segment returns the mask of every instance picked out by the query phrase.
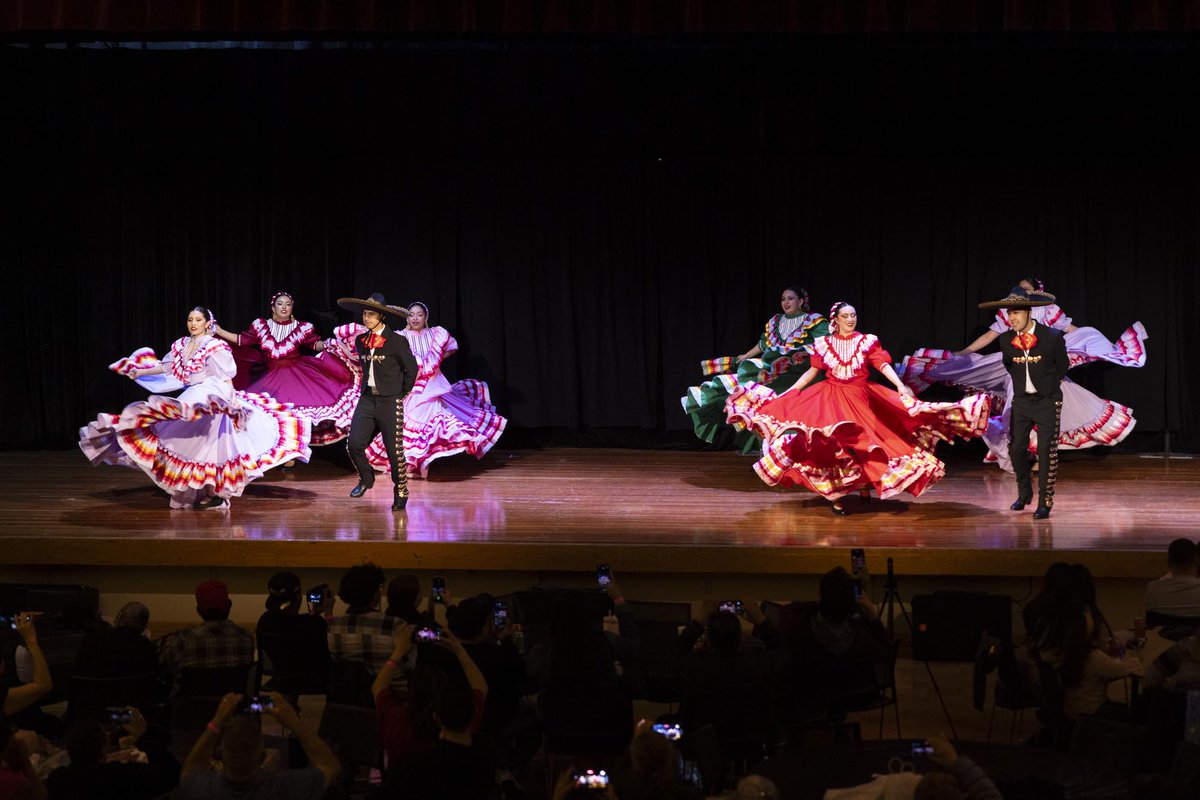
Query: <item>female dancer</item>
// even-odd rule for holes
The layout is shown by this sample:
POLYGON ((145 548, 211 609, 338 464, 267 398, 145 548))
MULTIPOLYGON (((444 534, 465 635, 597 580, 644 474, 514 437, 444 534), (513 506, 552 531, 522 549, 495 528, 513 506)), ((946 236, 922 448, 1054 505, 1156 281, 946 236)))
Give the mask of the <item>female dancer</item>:
MULTIPOLYGON (((418 301, 408 306, 407 326, 399 332, 407 338, 420 369, 413 390, 404 398, 404 453, 410 474, 427 477, 429 466, 435 459, 465 452, 480 459, 492 448, 508 423, 491 404, 488 386, 484 381, 466 379, 450 384, 441 371, 442 362, 459 349, 457 343, 444 327, 428 327, 429 311, 425 304, 418 301)), ((382 471, 389 467, 382 439, 377 436, 366 452, 374 468, 382 471)))
MULTIPOLYGON (((700 362, 704 376, 718 376, 700 385, 691 387, 681 401, 684 411, 692 417, 695 434, 704 441, 712 443, 721 431, 730 431, 725 416, 725 403, 738 387, 752 382, 765 385, 773 391, 781 392, 793 385, 806 368, 814 341, 828 333, 828 323, 820 314, 810 313, 808 295, 802 288, 787 287, 783 291, 780 298, 782 313, 774 315, 767 323, 763 333, 754 347, 739 356, 718 358, 700 362)), ((735 443, 743 453, 758 451, 760 444, 758 437, 748 430, 736 431, 735 443)))
POLYGON ((187 317, 188 335, 174 342, 168 354, 159 362, 151 348, 143 348, 109 367, 155 392, 146 400, 130 404, 119 414, 103 414, 80 430, 80 447, 93 464, 116 464, 142 469, 152 481, 171 496, 170 508, 229 508, 228 498, 241 495, 246 486, 270 468, 291 459, 309 460, 310 422, 268 396, 234 391, 232 381, 236 368, 229 345, 211 335, 216 323, 210 310, 196 306, 187 317), (159 394, 185 388, 177 399, 159 394))
MULTIPOLYGON (((962 350, 953 352, 926 347, 905 358, 901 370, 905 383, 919 393, 938 381, 972 392, 985 391, 992 395, 994 416, 984 439, 990 451, 984 461, 998 464, 1007 471, 1012 471, 1008 447, 1008 437, 1012 388, 999 352, 982 356, 977 353, 1008 330, 1007 309, 1000 309, 991 328, 962 350)), ((1062 382, 1063 400, 1059 439, 1059 449, 1082 449, 1099 445, 1112 446, 1123 440, 1137 424, 1130 408, 1098 396, 1067 378, 1062 382)), ((1057 304, 1030 309, 1036 323, 1063 331, 1071 366, 1102 360, 1121 366, 1140 368, 1145 365, 1147 332, 1141 322, 1136 322, 1115 342, 1108 341, 1095 327, 1077 327, 1057 304)), ((1018 284, 1026 290, 1044 292, 1044 284, 1036 278, 1024 278, 1018 284)), ((1031 439, 1030 452, 1036 454, 1036 431, 1031 439)))
POLYGON ((352 366, 356 361, 346 348, 333 347, 322 341, 311 323, 296 320, 293 315, 294 300, 288 292, 279 292, 271 297, 271 317, 256 319, 245 333, 232 333, 216 326, 214 334, 235 346, 234 357, 238 364, 238 374, 234 380, 235 388, 271 396, 281 402, 292 404, 294 412, 312 421, 312 446, 332 444, 346 437, 360 391, 359 374, 352 366), (315 351, 316 355, 302 354, 304 348, 315 351))
POLYGON ((944 476, 944 464, 932 454, 937 442, 951 437, 972 438, 984 434, 990 402, 986 394, 972 395, 957 403, 927 403, 916 401, 890 365, 891 359, 875 335, 858 333, 855 307, 840 301, 830 309, 831 334, 816 341, 808 370, 786 391, 778 395, 758 383, 739 388, 731 395, 726 407, 730 424, 751 430, 763 439, 763 456, 755 465, 756 472, 769 485, 802 486, 831 500, 833 513, 846 513, 839 499, 856 491, 865 495, 873 487, 882 499, 906 491, 916 497, 944 476), (867 380, 872 365, 897 388, 893 392, 867 380), (827 379, 808 391, 803 391, 823 370, 827 379))

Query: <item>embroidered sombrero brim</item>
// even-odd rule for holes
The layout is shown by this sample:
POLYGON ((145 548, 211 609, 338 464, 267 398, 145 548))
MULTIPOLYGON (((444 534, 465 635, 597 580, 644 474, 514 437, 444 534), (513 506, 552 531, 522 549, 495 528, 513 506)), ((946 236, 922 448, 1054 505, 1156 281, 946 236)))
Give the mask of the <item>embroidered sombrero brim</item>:
POLYGON ((1032 291, 1021 295, 1011 293, 1005 299, 980 303, 978 307, 982 309, 994 310, 1003 309, 1026 309, 1053 304, 1056 300, 1054 295, 1043 292, 1032 291))
POLYGON ((371 310, 379 313, 384 316, 398 317, 404 319, 408 317, 408 312, 405 308, 387 304, 371 298, 367 299, 351 298, 339 298, 337 302, 338 306, 346 310, 358 312, 365 310, 371 310))

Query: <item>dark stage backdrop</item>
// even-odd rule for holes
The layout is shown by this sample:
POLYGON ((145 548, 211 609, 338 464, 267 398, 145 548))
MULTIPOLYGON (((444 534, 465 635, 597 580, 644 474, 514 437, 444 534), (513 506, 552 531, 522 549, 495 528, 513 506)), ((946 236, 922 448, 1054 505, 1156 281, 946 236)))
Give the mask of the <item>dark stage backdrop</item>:
POLYGON ((424 40, 360 51, 0 49, 0 144, 6 157, 3 198, 3 444, 8 447, 67 446, 82 424, 143 394, 104 367, 141 345, 161 351, 184 331, 185 312, 195 303, 213 307, 223 325, 236 331, 263 312, 272 291, 294 291, 298 312, 325 332, 350 316, 334 310, 336 297, 382 291, 392 303, 422 299, 462 345, 446 372, 485 379, 514 428, 632 428, 661 433, 689 428, 677 398, 699 378, 699 359, 741 352, 753 344, 785 284, 803 284, 822 311, 839 298, 858 305, 862 329, 877 332, 896 359, 917 346, 962 347, 989 321, 975 303, 1003 295, 1022 275, 1041 276, 1071 316, 1114 337, 1139 318, 1151 333, 1146 369, 1084 368, 1081 382, 1134 408, 1142 432, 1174 430, 1193 443, 1200 380, 1189 362, 1199 346, 1195 312, 1200 201, 1196 156, 1199 55, 1188 39, 795 39, 735 37, 711 41, 424 40))

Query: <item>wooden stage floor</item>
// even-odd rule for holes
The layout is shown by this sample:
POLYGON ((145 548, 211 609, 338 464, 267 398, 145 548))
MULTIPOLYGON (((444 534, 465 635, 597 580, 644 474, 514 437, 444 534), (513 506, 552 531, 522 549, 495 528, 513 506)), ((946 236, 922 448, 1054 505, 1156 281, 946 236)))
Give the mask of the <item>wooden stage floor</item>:
POLYGON ((817 573, 844 562, 846 547, 868 546, 873 574, 882 574, 887 555, 902 557, 909 574, 1018 576, 1040 575, 1051 560, 1083 560, 1100 577, 1140 577, 1161 571, 1166 543, 1177 536, 1195 538, 1200 512, 1200 462, 1112 454, 1064 459, 1053 518, 1040 522, 1006 508, 1015 495, 1010 475, 961 456, 948 464, 948 477, 919 499, 848 501, 852 515, 838 518, 814 495, 767 488, 751 470, 752 459, 730 453, 589 449, 494 450, 480 463, 460 456, 436 462, 429 480, 414 480, 407 513, 392 513, 386 480, 358 501, 346 496, 356 481, 341 450, 290 471, 276 470, 252 484, 228 511, 170 511, 165 497, 138 471, 113 467, 92 468, 78 451, 0 452, 0 531, 6 563, 35 565, 246 566, 338 566, 369 558, 384 567, 554 571, 606 559, 623 572, 694 573, 817 573))

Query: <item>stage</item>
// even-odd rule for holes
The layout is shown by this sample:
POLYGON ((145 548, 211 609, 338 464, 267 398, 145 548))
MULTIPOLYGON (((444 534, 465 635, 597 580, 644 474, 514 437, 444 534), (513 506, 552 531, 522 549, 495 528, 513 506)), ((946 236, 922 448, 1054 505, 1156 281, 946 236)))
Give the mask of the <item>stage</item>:
POLYGON ((872 574, 882 575, 888 555, 904 562, 906 575, 1039 576, 1056 559, 1086 563, 1099 578, 1142 578, 1162 572, 1166 542, 1177 536, 1194 537, 1200 513, 1200 462, 1111 454, 1068 454, 1061 464, 1054 516, 1041 522, 1007 509, 1015 494, 1011 476, 960 455, 949 462, 947 478, 919 499, 847 500, 850 516, 834 516, 826 502, 804 492, 767 488, 751 470, 752 459, 731 453, 562 448, 537 450, 495 450, 479 463, 462 456, 435 462, 428 480, 412 480, 408 511, 394 514, 386 477, 361 500, 346 496, 356 481, 341 450, 290 470, 277 469, 252 484, 228 511, 170 511, 165 497, 139 470, 91 466, 77 450, 0 453, 0 477, 6 489, 0 508, 0 532, 6 564, 168 567, 334 567, 369 559, 386 568, 550 572, 608 560, 621 573, 817 574, 846 561, 846 548, 866 546, 872 574))

